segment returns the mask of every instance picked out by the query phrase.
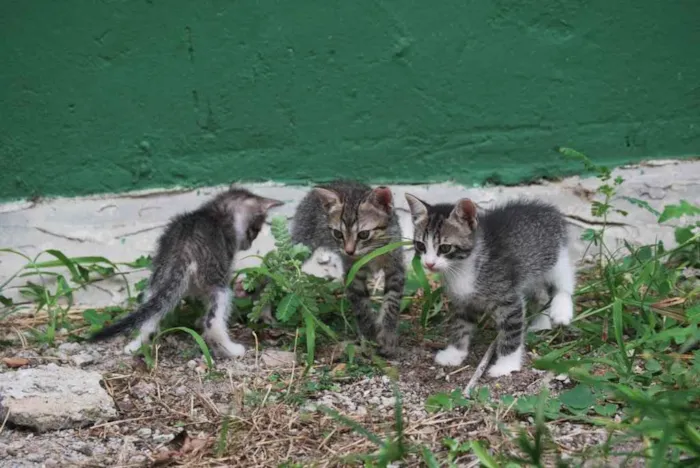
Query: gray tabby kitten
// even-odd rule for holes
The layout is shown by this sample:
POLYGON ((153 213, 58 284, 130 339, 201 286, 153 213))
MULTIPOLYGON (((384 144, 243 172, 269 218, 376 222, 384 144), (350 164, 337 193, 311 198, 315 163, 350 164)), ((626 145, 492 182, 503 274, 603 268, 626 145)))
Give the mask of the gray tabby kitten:
MULTIPOLYGON (((372 188, 362 183, 351 181, 336 181, 325 185, 317 186, 300 202, 293 219, 291 234, 293 242, 307 245, 312 251, 322 247, 338 251, 342 259, 345 276, 355 260, 381 247, 401 239, 401 231, 393 206, 392 191, 386 187, 372 188)), ((358 272, 348 289, 347 294, 363 336, 376 341, 379 346, 379 352, 386 356, 394 355, 396 348, 399 310, 404 287, 404 265, 401 249, 396 249, 371 261, 358 272), (385 273, 384 297, 379 314, 375 314, 371 306, 367 281, 371 274, 381 270, 385 273)))
POLYGON ((230 287, 233 260, 237 251, 248 249, 258 235, 265 221, 268 209, 284 204, 279 201, 258 196, 244 189, 231 187, 194 211, 174 217, 161 235, 153 261, 153 270, 143 302, 136 311, 92 336, 91 341, 103 340, 140 326, 140 334, 124 348, 125 353, 133 353, 151 340, 164 316, 178 305, 184 296, 195 296, 205 301, 209 309, 203 321, 204 337, 216 350, 228 357, 242 356, 245 351, 243 345, 233 342, 228 335, 227 324, 232 305, 232 295, 230 287))
POLYGON ((512 201, 479 216, 474 203, 468 199, 461 199, 455 204, 428 204, 407 193, 414 226, 414 246, 425 268, 442 273, 454 317, 451 329, 450 346, 436 354, 435 362, 444 366, 459 366, 467 356, 470 340, 479 314, 484 312, 493 314, 499 328, 496 363, 488 370, 491 377, 506 375, 521 369, 524 345, 525 319, 525 300, 537 297, 544 290, 550 290, 552 295, 549 317, 554 324, 569 325, 573 316, 572 295, 575 283, 575 273, 569 257, 566 222, 560 212, 553 206, 537 201, 512 201))

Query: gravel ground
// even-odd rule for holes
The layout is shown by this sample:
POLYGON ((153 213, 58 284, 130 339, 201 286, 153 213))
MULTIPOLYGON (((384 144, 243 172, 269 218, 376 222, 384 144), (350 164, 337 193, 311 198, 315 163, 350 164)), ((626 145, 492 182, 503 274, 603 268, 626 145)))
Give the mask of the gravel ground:
MULTIPOLYGON (((64 343, 56 347, 21 345, 16 332, 5 332, 5 347, 0 350, 0 357, 27 357, 29 367, 50 363, 101 372, 105 387, 116 403, 119 416, 115 421, 99 421, 86 427, 39 433, 6 424, 0 435, 0 467, 110 466, 278 466, 285 461, 322 466, 345 465, 344 456, 372 452, 376 446, 318 409, 319 404, 333 408, 383 436, 392 427, 395 399, 391 378, 370 365, 350 372, 340 360, 339 346, 324 345, 318 352, 317 366, 305 377, 301 365, 269 357, 291 356, 287 353, 275 354, 275 346, 291 338, 265 331, 259 336, 259 352, 255 351, 255 338, 249 330, 239 326, 232 333, 250 349, 242 359, 216 361, 216 371, 208 373, 199 350, 187 334, 165 336, 157 349, 157 368, 149 370, 142 358, 122 355, 123 337, 103 344, 64 343)), ((447 453, 441 439, 449 437, 461 440, 482 439, 499 450, 513 450, 511 430, 532 429, 532 419, 517 417, 512 410, 502 405, 474 405, 444 413, 428 413, 425 408, 426 399, 437 392, 449 392, 466 384, 489 343, 479 338, 464 367, 453 371, 434 366, 432 357, 441 344, 409 332, 397 359, 388 363, 399 375, 398 385, 403 401, 407 439, 430 447, 439 458, 447 453)), ((492 382, 484 376, 481 384, 489 387, 493 400, 504 394, 517 395, 537 393, 544 385, 555 393, 570 386, 567 380, 525 367, 524 371, 492 382)), ((564 422, 548 425, 560 451, 572 454, 606 440, 604 429, 564 422)), ((473 455, 467 454, 458 459, 458 466, 475 466, 473 455)), ((419 460, 408 458, 407 465, 419 466, 419 460)), ((1 363, 2 372, 16 372, 1 363)))

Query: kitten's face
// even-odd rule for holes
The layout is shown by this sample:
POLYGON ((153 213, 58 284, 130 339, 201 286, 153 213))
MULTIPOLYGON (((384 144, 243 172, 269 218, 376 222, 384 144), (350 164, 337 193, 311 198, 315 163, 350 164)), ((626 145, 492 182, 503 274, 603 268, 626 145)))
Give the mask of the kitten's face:
POLYGON ((414 246, 416 254, 421 258, 423 267, 431 271, 444 272, 457 268, 456 264, 469 256, 474 247, 474 231, 477 224, 476 207, 472 201, 468 199, 459 200, 455 205, 442 204, 438 205, 430 205, 411 195, 405 194, 411 210, 414 229, 414 246))
POLYGON ((253 242, 259 234, 266 220, 267 214, 270 209, 283 205, 283 202, 276 200, 258 196, 244 189, 232 188, 227 192, 226 201, 229 208, 234 214, 234 221, 238 245, 237 250, 246 250, 250 248, 253 242))
POLYGON ((314 189, 328 215, 328 228, 340 251, 344 255, 353 259, 363 256, 381 246, 386 244, 388 238, 386 234, 393 208, 392 202, 393 198, 390 189, 382 186, 374 189, 363 198, 355 200, 351 199, 341 199, 339 194, 329 189, 319 188, 314 189))

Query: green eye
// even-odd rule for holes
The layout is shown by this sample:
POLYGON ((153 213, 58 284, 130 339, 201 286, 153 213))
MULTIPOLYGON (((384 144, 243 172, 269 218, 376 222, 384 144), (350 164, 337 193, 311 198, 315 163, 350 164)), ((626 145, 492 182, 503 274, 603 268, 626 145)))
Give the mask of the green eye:
POLYGON ((452 245, 448 244, 441 244, 438 249, 438 253, 441 254, 445 254, 449 253, 452 249, 452 245))
POLYGON ((362 240, 365 240, 369 238, 370 232, 366 230, 362 231, 361 230, 358 234, 358 238, 362 240))
POLYGON ((343 234, 341 231, 336 229, 332 229, 332 235, 337 239, 341 239, 343 238, 343 234))

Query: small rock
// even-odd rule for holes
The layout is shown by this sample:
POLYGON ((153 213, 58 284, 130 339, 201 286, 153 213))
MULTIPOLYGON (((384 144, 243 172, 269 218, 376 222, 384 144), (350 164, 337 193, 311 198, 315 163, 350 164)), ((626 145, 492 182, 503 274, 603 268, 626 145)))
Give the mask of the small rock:
POLYGON ((152 434, 152 429, 148 428, 142 428, 137 431, 137 434, 139 437, 146 438, 150 437, 152 434))
POLYGON ((58 350, 68 354, 74 354, 81 350, 82 346, 78 343, 72 342, 66 342, 61 344, 58 348, 58 350))
POLYGON ((47 468, 55 468, 59 466, 58 462, 55 460, 51 458, 44 460, 44 467, 47 468))
POLYGON ((193 369, 197 367, 197 362, 194 360, 190 360, 187 362, 187 366, 189 369, 193 369))
POLYGON ((267 349, 262 352, 261 357, 263 363, 269 368, 289 368, 296 362, 296 358, 295 354, 291 352, 271 349, 267 349))
POLYGON ((395 403, 395 398, 393 397, 382 397, 382 406, 387 407, 393 407, 395 403))
POLYGON ((82 442, 77 442, 72 445, 72 449, 84 455, 88 456, 92 456, 93 452, 92 448, 89 444, 82 442))
POLYGON ((147 457, 144 455, 135 455, 129 458, 129 464, 132 465, 139 465, 144 463, 147 461, 147 457))
POLYGON ((180 386, 176 388, 174 392, 176 396, 183 396, 188 394, 188 388, 185 386, 180 386))
POLYGON ((26 454, 24 458, 28 461, 37 463, 43 461, 44 457, 43 453, 31 452, 27 454, 26 454))
POLYGON ((137 384, 131 387, 131 393, 138 398, 143 399, 152 394, 156 393, 156 386, 152 383, 143 381, 139 381, 137 384))
POLYGON ((172 434, 156 434, 154 435, 153 436, 153 440, 158 443, 165 443, 169 442, 174 439, 174 435, 172 434))
POLYGON ((0 417, 4 417, 9 410, 8 421, 16 425, 30 427, 40 432, 75 427, 81 427, 102 420, 109 420, 116 417, 117 413, 113 400, 100 385, 102 377, 99 373, 59 366, 52 364, 0 374, 0 392, 3 396, 0 406, 0 417))
POLYGON ((88 364, 93 363, 96 359, 91 355, 87 353, 83 352, 71 357, 71 362, 76 366, 81 367, 88 364))

